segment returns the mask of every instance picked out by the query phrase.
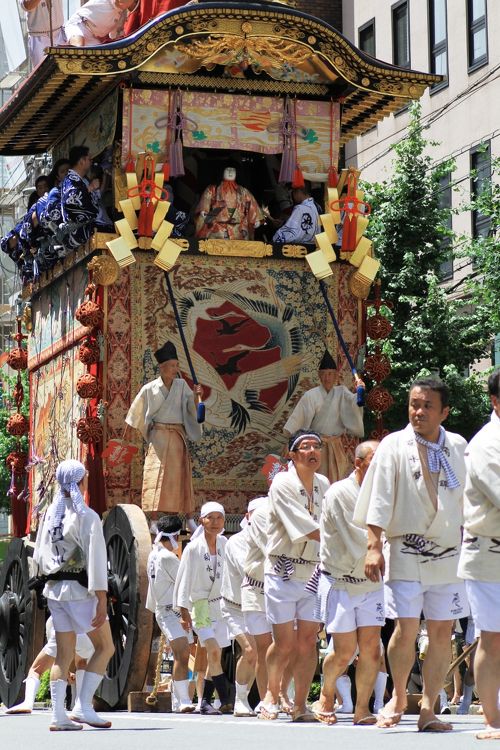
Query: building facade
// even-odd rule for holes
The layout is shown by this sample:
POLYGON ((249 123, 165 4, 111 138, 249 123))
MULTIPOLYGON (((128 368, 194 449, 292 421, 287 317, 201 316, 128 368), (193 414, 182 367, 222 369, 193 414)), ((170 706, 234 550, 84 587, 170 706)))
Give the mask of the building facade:
MULTIPOLYGON (((429 151, 436 164, 452 157, 456 165, 455 171, 443 180, 441 195, 442 206, 457 209, 473 195, 480 191, 483 181, 491 176, 491 160, 500 155, 500 50, 496 42, 500 33, 500 3, 493 0, 353 0, 345 0, 343 4, 343 34, 371 56, 397 65, 443 75, 443 81, 426 91, 421 100, 426 139, 437 144, 429 151)), ((366 134, 353 140, 346 148, 346 163, 362 169, 366 181, 382 181, 390 176, 393 157, 391 145, 406 137, 409 115, 406 107, 399 112, 386 118, 366 134)), ((456 233, 482 237, 491 230, 489 221, 479 213, 462 211, 452 216, 452 228, 456 233)), ((461 294, 463 281, 471 271, 471 263, 462 258, 454 259, 450 250, 450 258, 442 267, 443 280, 453 294, 461 294)), ((500 354, 497 341, 492 353, 493 364, 500 364, 500 354)))

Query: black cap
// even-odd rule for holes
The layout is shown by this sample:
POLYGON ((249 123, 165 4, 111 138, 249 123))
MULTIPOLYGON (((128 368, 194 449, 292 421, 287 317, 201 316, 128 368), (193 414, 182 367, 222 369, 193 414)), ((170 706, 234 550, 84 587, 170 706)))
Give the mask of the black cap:
POLYGON ((160 364, 173 359, 178 359, 177 351, 173 343, 168 340, 164 345, 155 352, 154 355, 158 363, 160 364))
POLYGON ((178 516, 172 515, 166 515, 161 517, 156 521, 156 525, 158 532, 162 532, 166 534, 173 534, 177 533, 182 530, 183 525, 182 520, 178 516))
POLYGON ((329 351, 326 348, 319 366, 317 370, 333 369, 337 369, 336 365, 329 351))

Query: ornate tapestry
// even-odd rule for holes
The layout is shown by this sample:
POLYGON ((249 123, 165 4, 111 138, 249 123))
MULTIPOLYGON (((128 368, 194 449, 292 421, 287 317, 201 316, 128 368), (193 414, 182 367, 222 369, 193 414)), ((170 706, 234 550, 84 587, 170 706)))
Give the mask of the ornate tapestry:
MULTIPOLYGON (((241 512, 249 498, 265 491, 267 486, 261 471, 267 453, 282 453, 285 443, 283 424, 303 392, 317 384, 317 368, 326 344, 337 357, 337 344, 316 279, 301 262, 287 260, 196 256, 182 255, 182 261, 170 275, 198 381, 203 384, 206 415, 203 438, 191 447, 197 507, 206 499, 219 499, 229 512, 241 512)), ((176 345, 183 374, 190 383, 188 367, 167 293, 164 275, 152 262, 152 254, 135 251, 136 263, 122 271, 116 284, 109 288, 107 328, 107 362, 108 438, 121 436, 128 406, 143 384, 156 376, 154 351, 170 338, 176 345)), ((354 359, 357 354, 358 305, 347 288, 348 267, 337 263, 329 280, 329 295, 354 359)), ((139 454, 130 466, 109 467, 106 477, 109 504, 131 500, 140 504, 144 447, 138 435, 139 454)), ((338 356, 341 379, 350 387, 353 381, 344 358, 338 356)))
MULTIPOLYGON (((184 147, 215 149, 226 149, 231 143, 231 149, 270 154, 282 153, 283 145, 281 127, 283 115, 283 99, 276 97, 253 96, 219 93, 187 92, 182 93, 182 138, 184 147)), ((154 152, 158 162, 164 162, 169 114, 169 91, 156 90, 133 90, 131 94, 132 104, 131 114, 129 97, 124 98, 123 119, 122 160, 126 164, 130 142, 133 156, 147 150, 154 152), (129 142, 131 128, 133 137, 129 142)), ((298 100, 296 102, 297 135, 297 157, 303 171, 318 175, 326 175, 330 162, 330 102, 298 100)), ((340 131, 340 117, 339 106, 336 102, 333 108, 333 127, 332 163, 337 165, 340 131)))

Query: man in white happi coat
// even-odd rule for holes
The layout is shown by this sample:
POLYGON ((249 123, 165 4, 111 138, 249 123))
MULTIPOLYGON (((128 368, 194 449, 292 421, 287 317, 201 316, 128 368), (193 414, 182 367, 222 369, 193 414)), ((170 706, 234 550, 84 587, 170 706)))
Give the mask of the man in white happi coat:
POLYGON ((95 46, 122 37, 124 33, 124 27, 128 12, 132 10, 137 4, 137 0, 87 0, 68 20, 65 25, 65 34, 69 44, 73 46, 95 46))
POLYGON ((138 430, 148 445, 144 466, 141 504, 144 511, 156 516, 160 513, 185 513, 190 520, 194 512, 194 495, 192 481, 192 468, 186 438, 197 442, 202 436, 202 426, 197 423, 195 399, 202 394, 202 386, 196 385, 193 393, 184 379, 179 376, 179 363, 176 349, 172 342, 168 341, 153 354, 159 365, 159 377, 143 386, 132 403, 125 419, 124 440, 128 439, 130 427, 138 430))
POLYGON ((38 567, 38 574, 45 583, 43 592, 48 602, 56 635, 57 651, 50 675, 50 686, 52 705, 51 731, 69 731, 82 728, 84 723, 97 728, 108 728, 112 724, 95 713, 92 704, 93 695, 101 682, 109 660, 114 652, 110 628, 107 618, 107 561, 106 546, 99 516, 84 503, 83 496, 87 486, 87 471, 79 461, 67 460, 60 463, 56 470, 56 478, 59 488, 39 528, 33 558, 38 567), (70 718, 66 713, 64 706, 69 668, 75 652, 76 636, 83 633, 87 634, 95 650, 87 665, 79 695, 70 718))
POLYGON ((486 723, 486 730, 476 735, 481 739, 500 739, 500 521, 500 370, 496 369, 488 378, 488 389, 493 410, 490 421, 475 435, 467 447, 465 456, 467 471, 464 499, 464 532, 459 567, 459 575, 464 578, 475 627, 481 632, 475 658, 474 669, 476 684, 486 723))
MULTIPOLYGON (((318 432, 322 438, 323 448, 320 469, 320 473, 328 477, 331 483, 344 478, 349 470, 349 461, 342 444, 341 436, 346 433, 359 437, 364 436, 363 415, 363 408, 358 406, 356 402, 357 395, 343 385, 339 385, 336 365, 330 353, 326 349, 318 369, 320 385, 305 392, 300 399, 284 426, 285 433, 289 435, 300 429, 318 432)), ((363 385, 362 381, 358 378, 357 384, 363 385)))
POLYGON ((295 696, 291 720, 301 722, 317 720, 305 706, 316 663, 316 644, 319 621, 315 611, 316 597, 305 588, 319 561, 319 521, 324 495, 329 485, 328 479, 318 473, 321 453, 321 437, 315 432, 299 431, 290 437, 289 446, 290 463, 288 471, 277 474, 270 487, 264 586, 267 617, 273 627, 273 642, 267 654, 268 686, 265 699, 261 705, 259 718, 276 719, 279 713, 280 685, 284 670, 290 660, 293 669, 295 696))
POLYGON ((64 19, 62 0, 20 0, 22 8, 26 11, 26 17, 28 32, 28 45, 29 57, 34 68, 45 58, 45 48, 65 44, 64 19))
POLYGON ((445 431, 441 424, 449 414, 449 394, 447 386, 436 378, 427 378, 414 381, 409 394, 409 424, 404 430, 391 434, 382 441, 363 482, 354 515, 354 523, 368 526, 368 549, 365 570, 368 579, 377 581, 386 574, 386 615, 396 620, 395 629, 389 644, 388 655, 394 686, 392 698, 379 714, 378 726, 389 727, 398 723, 406 708, 406 684, 415 656, 415 643, 422 609, 427 623, 429 647, 423 666, 423 694, 418 726, 419 731, 438 732, 450 730, 453 726, 436 719, 434 706, 450 661, 450 636, 453 620, 469 613, 464 583, 456 576, 461 539, 462 503, 465 474, 464 453, 466 442, 461 436, 445 431), (388 542, 388 571, 382 551, 383 532, 388 542))
POLYGON ((159 627, 169 644, 174 657, 172 673, 172 710, 177 713, 191 713, 195 708, 190 699, 189 694, 188 668, 190 652, 190 645, 193 641, 191 632, 184 630, 180 622, 180 615, 173 607, 173 593, 180 562, 176 552, 178 548, 178 535, 182 528, 182 520, 176 516, 162 516, 155 524, 157 532, 152 549, 147 561, 148 588, 146 608, 153 612, 159 627))
POLYGON ((367 532, 353 524, 354 510, 362 482, 378 446, 377 441, 367 441, 357 445, 355 457, 355 469, 349 477, 333 484, 324 497, 320 525, 321 536, 320 551, 320 580, 319 593, 322 600, 322 616, 327 633, 332 634, 334 641, 334 651, 327 656, 323 664, 323 683, 320 698, 313 708, 320 721, 330 724, 335 723, 334 704, 336 680, 343 674, 358 649, 359 655, 356 671, 356 703, 353 719, 355 725, 369 725, 377 723, 369 708, 369 701, 376 683, 380 660, 380 631, 385 621, 383 587, 383 581, 371 581, 365 577, 364 567, 367 539, 367 532))
POLYGON ((182 627, 187 631, 194 629, 198 636, 199 643, 206 648, 208 664, 200 709, 200 714, 211 715, 223 713, 232 713, 234 708, 230 701, 228 684, 221 665, 221 649, 230 645, 226 623, 223 619, 220 606, 222 575, 227 539, 223 537, 225 513, 223 506, 216 502, 210 501, 203 505, 200 512, 200 524, 183 553, 176 579, 173 596, 174 606, 180 611, 182 627), (221 704, 220 711, 211 705, 214 687, 217 691, 221 704))
POLYGON ((247 513, 242 522, 242 531, 230 537, 226 545, 221 588, 221 611, 230 632, 230 636, 236 640, 240 646, 242 652, 236 666, 235 682, 236 694, 234 709, 234 715, 242 717, 255 715, 248 701, 248 696, 254 680, 257 653, 255 641, 252 635, 246 630, 244 614, 242 610, 242 587, 244 576, 244 564, 247 556, 249 531, 253 514, 260 502, 267 502, 267 498, 257 498, 249 502, 247 513))

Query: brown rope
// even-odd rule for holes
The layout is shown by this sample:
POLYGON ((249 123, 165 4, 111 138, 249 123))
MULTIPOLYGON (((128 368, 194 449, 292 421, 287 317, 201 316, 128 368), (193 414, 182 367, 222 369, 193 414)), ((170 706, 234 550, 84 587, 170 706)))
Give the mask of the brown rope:
POLYGON ((161 667, 163 659, 163 655, 166 644, 166 640, 164 635, 162 634, 160 639, 159 648, 156 666, 155 677, 153 689, 151 693, 146 697, 145 702, 149 705, 156 705, 158 701, 157 697, 160 681, 161 667))

